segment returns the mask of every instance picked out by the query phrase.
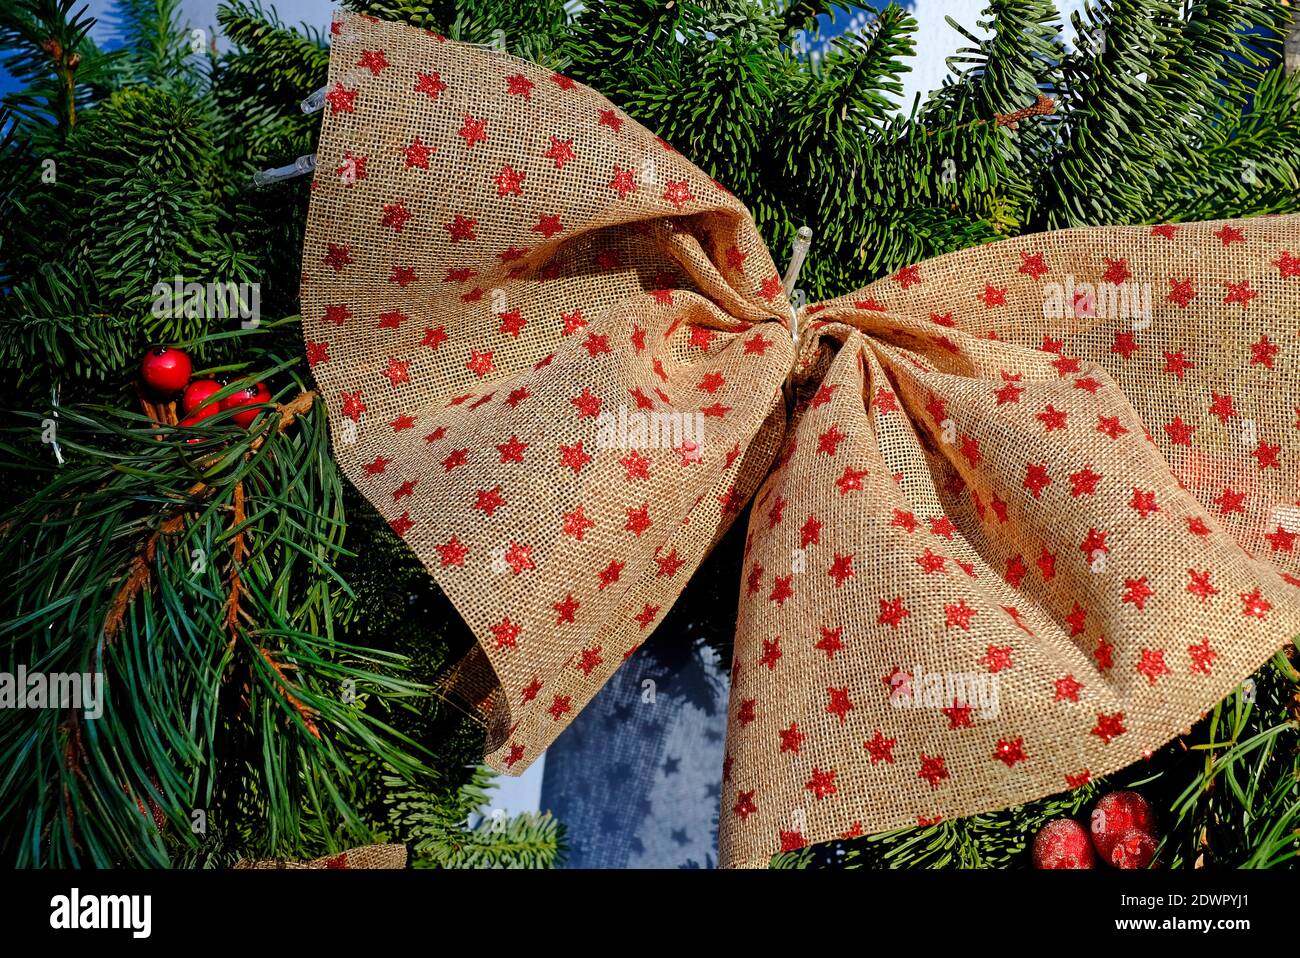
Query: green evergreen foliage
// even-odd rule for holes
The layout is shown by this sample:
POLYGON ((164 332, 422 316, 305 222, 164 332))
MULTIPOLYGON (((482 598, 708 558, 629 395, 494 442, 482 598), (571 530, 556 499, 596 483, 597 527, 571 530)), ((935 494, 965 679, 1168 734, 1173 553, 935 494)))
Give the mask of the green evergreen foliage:
MULTIPOLYGON (((193 431, 159 430, 135 408, 134 367, 149 342, 185 347, 202 373, 268 383, 279 404, 307 389, 296 312, 307 180, 253 189, 251 174, 312 152, 317 122, 296 105, 326 80, 328 35, 284 23, 258 0, 226 0, 218 15, 228 52, 181 21, 179 0, 124 1, 125 49, 100 51, 75 0, 17 0, 0 7, 0 60, 23 86, 0 103, 0 378, 13 411, 0 435, 10 509, 0 521, 0 663, 56 671, 104 670, 111 691, 103 720, 85 724, 61 710, 26 711, 0 726, 0 844, 7 858, 26 865, 227 865, 241 855, 308 858, 364 840, 408 841, 420 866, 548 867, 563 856, 563 829, 547 816, 476 818, 489 804, 487 775, 471 771, 483 733, 429 687, 472 643, 463 623, 400 541, 342 479, 329 451, 322 410, 306 404, 283 430, 273 408, 247 433, 222 416, 193 431), (260 284, 262 321, 249 330, 221 310, 155 311, 155 284, 172 280, 260 284), (193 809, 207 811, 206 833, 191 830, 193 809)), ((1075 225, 1165 222, 1300 209, 1300 80, 1276 67, 1291 11, 1277 0, 1094 0, 1074 19, 1080 42, 1068 50, 1051 0, 993 0, 951 61, 957 76, 923 101, 897 103, 917 25, 900 6, 879 9, 862 35, 840 39, 821 57, 806 53, 820 14, 843 15, 840 5, 814 0, 595 0, 580 6, 552 0, 347 0, 348 6, 539 61, 600 89, 746 202, 779 260, 799 225, 816 233, 802 285, 810 300, 840 294, 925 257, 1033 230, 1075 225), (1042 96, 1053 99, 1054 113, 1007 120, 1042 96)), ((778 855, 777 866, 1023 867, 1033 834, 1052 816, 1083 813, 1103 788, 1136 784, 1161 810, 1166 865, 1295 867, 1300 819, 1300 729, 1295 668, 1281 655, 1182 738, 1109 781, 1002 812, 778 855)), ((675 627, 725 647, 733 625, 734 575, 698 576, 671 615, 675 627)), ((742 540, 744 518, 713 557, 721 571, 742 540)))

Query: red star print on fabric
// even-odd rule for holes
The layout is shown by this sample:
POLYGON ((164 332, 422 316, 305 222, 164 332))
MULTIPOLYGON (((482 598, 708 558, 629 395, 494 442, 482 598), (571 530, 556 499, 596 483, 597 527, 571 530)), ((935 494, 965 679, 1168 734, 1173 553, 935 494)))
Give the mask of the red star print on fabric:
POLYGON ((477 118, 465 113, 458 135, 465 141, 466 148, 472 148, 478 143, 487 141, 487 118, 477 118))
POLYGON ((1278 457, 1281 451, 1281 446, 1277 444, 1270 444, 1261 439, 1256 447, 1250 454, 1257 462, 1260 470, 1271 468, 1279 468, 1278 457))
POLYGON ((330 358, 328 352, 330 343, 326 342, 317 343, 309 341, 306 344, 309 366, 314 366, 321 362, 328 362, 330 358))
POLYGON ((1274 366, 1274 361, 1281 348, 1272 342, 1266 333, 1250 347, 1251 351, 1250 364, 1255 365, 1261 365, 1271 370, 1274 366))
POLYGON ((1265 534, 1264 538, 1269 543, 1271 551, 1291 553, 1295 550, 1297 538, 1300 537, 1300 533, 1286 529, 1282 526, 1278 525, 1275 532, 1265 534))
POLYGON ((940 516, 929 520, 932 534, 942 537, 951 541, 956 531, 956 528, 947 516, 940 516))
POLYGON ((945 628, 957 626, 965 631, 970 631, 970 625, 973 618, 977 613, 975 609, 968 605, 965 600, 961 599, 956 603, 944 605, 945 617, 945 628))
POLYGON ((679 211, 687 204, 695 200, 686 181, 668 181, 662 198, 673 205, 679 211))
POLYGON ((612 559, 608 563, 601 571, 597 573, 597 577, 599 584, 598 588, 601 590, 615 583, 620 579, 625 563, 612 559))
POLYGON ((1020 251, 1021 263, 1017 271, 1028 275, 1037 280, 1049 272, 1044 260, 1044 256, 1040 251, 1031 254, 1026 251, 1020 251))
POLYGON ((1235 513, 1245 513, 1245 506, 1246 494, 1229 488, 1225 487, 1220 495, 1210 501, 1218 505, 1221 514, 1225 516, 1235 513))
POLYGON ((1117 439, 1121 436, 1126 434, 1130 431, 1125 427, 1121 425, 1117 416, 1112 417, 1102 416, 1099 415, 1098 422, 1097 431, 1107 436, 1112 439, 1117 439))
POLYGON ((1207 637, 1203 637, 1200 643, 1188 646, 1187 650, 1191 659, 1190 672, 1208 675, 1212 674, 1212 665, 1218 654, 1211 648, 1207 637))
POLYGON ((888 764, 894 764, 892 749, 897 743, 897 738, 886 738, 878 728, 872 738, 864 743, 864 747, 869 754, 873 765, 883 761, 888 764))
POLYGON ((519 72, 506 77, 506 87, 507 91, 510 95, 521 96, 525 99, 531 99, 531 95, 535 85, 532 81, 519 72))
POLYGON ((383 215, 381 219, 381 225, 388 227, 397 232, 401 231, 412 215, 405 205, 404 201, 399 200, 395 203, 382 205, 383 215))
POLYGON ((564 227, 559 214, 549 214, 540 216, 537 224, 532 227, 532 231, 538 233, 547 238, 549 238, 563 231, 564 227))
POLYGON ((1224 247, 1228 246, 1235 242, 1245 242, 1244 233, 1238 228, 1225 224, 1222 228, 1214 232, 1214 235, 1220 239, 1224 247))
POLYGON ((912 265, 903 268, 893 275, 892 280, 897 283, 905 290, 922 282, 919 272, 921 268, 917 265, 912 265))
POLYGON ((1133 275, 1125 258, 1112 259, 1108 257, 1102 257, 1107 266, 1103 274, 1103 278, 1105 282, 1118 285, 1124 283, 1133 275))
POLYGON ((576 619, 576 612, 581 607, 570 592, 564 599, 552 605, 552 609, 558 614, 554 625, 574 623, 576 619))
POLYGON ((1007 382, 995 392, 998 405, 1003 405, 1009 403, 1019 403, 1021 394, 1025 391, 1023 387, 1017 385, 1013 382, 1007 382))
POLYGON ((1209 408, 1209 414, 1214 416, 1222 423, 1226 424, 1231 417, 1237 414, 1234 405, 1233 397, 1211 391, 1212 402, 1209 408))
POLYGON ((1244 280, 1238 283, 1225 283, 1226 294, 1223 301, 1226 304, 1240 304, 1244 310, 1250 305, 1251 301, 1260 294, 1251 287, 1249 280, 1244 280))
POLYGON ((1129 504, 1131 508, 1138 512, 1141 518, 1145 519, 1152 514, 1159 511, 1159 507, 1156 503, 1154 490, 1141 490, 1135 487, 1129 504))
POLYGON ((1261 591, 1257 586, 1251 593, 1241 593, 1240 597, 1243 603, 1243 616, 1260 619, 1265 619, 1272 606, 1270 602, 1262 596, 1261 591))
POLYGON ((337 245, 330 242, 323 262, 337 272, 341 272, 349 265, 353 263, 350 247, 343 245, 337 245))
POLYGON ((985 656, 978 660, 980 664, 985 665, 990 673, 996 673, 1013 666, 1012 656, 1013 648, 988 645, 985 656))
POLYGON ((866 469, 856 470, 851 467, 846 466, 844 471, 836 482, 836 486, 841 496, 847 495, 849 492, 863 489, 862 480, 869 474, 866 469))
POLYGON ((1050 432, 1066 428, 1067 414, 1064 410, 1056 410, 1050 402, 1041 413, 1037 414, 1036 418, 1043 423, 1046 432, 1050 432))
POLYGON ((1167 296, 1167 300, 1183 308, 1188 307, 1197 294, 1190 278, 1179 279, 1169 278, 1171 289, 1167 296))
POLYGON ((443 81, 439 72, 435 71, 430 73, 418 72, 416 82, 413 88, 413 92, 423 93, 432 100, 436 100, 449 86, 443 81))
POLYGON ((1079 697, 1078 693, 1085 687, 1071 675, 1067 675, 1055 681, 1055 701, 1064 701, 1079 702, 1079 697))
POLYGON ((799 850, 807 845, 807 840, 799 830, 780 830, 779 834, 781 849, 782 852, 787 852, 799 850))
POLYGON ((1098 713, 1096 725, 1090 732, 1107 744, 1120 735, 1124 734, 1127 730, 1123 723, 1124 716, 1122 712, 1109 715, 1098 713))
POLYGON ((847 713, 855 707, 849 697, 847 687, 827 687, 827 693, 830 699, 826 708, 827 713, 834 715, 839 718, 841 725, 846 721, 847 713))
POLYGON ((790 752, 798 754, 802 743, 806 736, 799 730, 796 722, 791 722, 790 728, 779 730, 780 740, 780 752, 790 752))
POLYGON ((468 549, 454 534, 449 541, 437 546, 440 556, 442 566, 454 566, 463 567, 469 553, 468 549))
POLYGON ((1187 592, 1193 594, 1204 604, 1211 596, 1218 594, 1219 590, 1212 585, 1210 579, 1211 575, 1210 570, 1197 571, 1189 568, 1187 571, 1190 581, 1186 588, 1187 592))
POLYGON ((1155 594, 1148 581, 1146 576, 1135 578, 1125 578, 1124 583, 1124 594, 1121 601, 1134 605, 1140 611, 1145 610, 1147 600, 1155 594))
POLYGON ((425 144, 417 134, 408 146, 401 148, 401 152, 405 154, 405 168, 429 169, 429 157, 436 152, 436 147, 425 144))
POLYGON ((944 756, 928 756, 922 752, 920 756, 920 768, 918 772, 918 777, 929 782, 932 788, 938 788, 942 781, 949 778, 950 774, 946 768, 944 756))
POLYGON ((383 50, 364 50, 355 65, 369 70, 373 76, 377 76, 390 65, 383 50))
POLYGON ((1175 416, 1174 420, 1162 426, 1171 443, 1177 445, 1190 446, 1195 429, 1182 420, 1181 416, 1175 416))
POLYGON ((1069 477, 1072 485, 1071 496, 1076 497, 1095 494, 1097 490, 1097 485, 1102 476, 1094 471, 1087 465, 1069 477))
POLYGON ((813 793, 819 801, 837 792, 837 787, 834 782, 836 774, 834 768, 823 771, 817 767, 813 767, 810 780, 806 783, 805 788, 813 793))
POLYGON ((639 186, 633 172, 630 168, 623 168, 614 163, 612 178, 608 184, 609 188, 617 193, 620 199, 624 199, 631 193, 637 190, 639 186))
POLYGON ((993 757, 1010 767, 1014 767, 1018 762, 1024 761, 1028 758, 1023 748, 1023 737, 1018 737, 1014 740, 999 739, 993 757))
POLYGON ((517 647, 517 640, 521 632, 520 626, 506 617, 501 622, 491 626, 498 648, 508 648, 513 649, 517 647))
POLYGON ((497 485, 492 490, 481 489, 476 492, 473 508, 484 513, 489 518, 493 516, 498 509, 505 505, 505 500, 501 493, 501 486, 497 485))
POLYGON ((832 630, 822 625, 820 629, 821 637, 814 647, 825 652, 828 660, 833 659, 835 652, 843 649, 843 626, 839 626, 832 630))
POLYGON ((954 697, 952 706, 943 708, 942 712, 949 720, 949 731, 967 727, 975 727, 971 717, 973 707, 967 704, 960 704, 958 699, 954 697))
POLYGON ((839 445, 844 439, 846 435, 840 431, 837 425, 832 424, 830 428, 819 434, 817 452, 834 457, 839 445))
POLYGON ((1141 658, 1136 667, 1137 671, 1147 678, 1149 685, 1154 686, 1160 677, 1171 673, 1164 660, 1164 649, 1149 650, 1144 647, 1141 651, 1141 658))
POLYGON ((515 170, 510 164, 505 164, 493 178, 497 188, 497 192, 499 197, 512 196, 520 196, 524 195, 522 184, 526 176, 525 172, 515 170))
POLYGON ((1184 351, 1180 350, 1176 352, 1164 351, 1165 365, 1162 372, 1173 375, 1180 381, 1184 380, 1186 371, 1195 368, 1197 364, 1187 360, 1184 355, 1184 351))
POLYGON ((1023 481, 1023 485, 1035 499, 1039 499, 1044 489, 1052 483, 1045 464, 1029 464, 1026 468, 1026 475, 1023 481))
POLYGON ((355 112, 355 101, 359 91, 346 89, 341 83, 336 83, 326 95, 326 100, 333 113, 346 112, 355 112))
POLYGON ((911 611, 903 606, 903 597, 899 596, 891 599, 879 599, 880 610, 877 622, 881 624, 886 624, 896 631, 901 625, 903 619, 911 615, 911 611))

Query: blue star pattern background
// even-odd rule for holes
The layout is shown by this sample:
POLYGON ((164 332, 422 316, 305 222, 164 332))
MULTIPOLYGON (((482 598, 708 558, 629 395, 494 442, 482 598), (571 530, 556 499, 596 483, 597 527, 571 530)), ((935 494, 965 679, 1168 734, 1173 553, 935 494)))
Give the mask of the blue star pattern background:
POLYGON ((619 671, 547 752, 540 804, 565 824, 570 851, 564 866, 578 868, 641 868, 712 867, 716 864, 717 828, 729 685, 726 667, 715 648, 662 627, 619 671))

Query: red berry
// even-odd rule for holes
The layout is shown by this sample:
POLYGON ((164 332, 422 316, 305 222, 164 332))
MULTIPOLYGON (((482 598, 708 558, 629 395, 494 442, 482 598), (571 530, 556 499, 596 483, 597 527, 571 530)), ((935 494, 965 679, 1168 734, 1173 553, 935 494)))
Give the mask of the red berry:
MULTIPOLYGON (((238 390, 221 401, 221 408, 225 410, 232 409, 247 405, 265 403, 270 401, 271 397, 269 390, 263 383, 257 383, 238 390)), ((236 423, 245 428, 249 427, 262 409, 252 409, 237 413, 232 417, 236 423)))
POLYGON ((1131 831, 1141 831, 1150 834, 1154 831, 1154 816, 1148 802, 1136 791, 1115 791, 1107 794, 1100 799, 1092 812, 1091 829, 1093 843, 1102 860, 1110 861, 1112 849, 1122 836, 1131 831))
POLYGON ((185 388, 181 401, 182 410, 186 415, 186 420, 199 421, 219 412, 220 407, 219 403, 207 401, 223 387, 214 379, 203 379, 192 382, 185 388))
POLYGON ((172 347, 160 346, 151 348, 146 354, 141 364, 141 378, 150 389, 159 395, 171 395, 183 389, 189 380, 192 368, 190 359, 184 351, 172 347))
POLYGON ((1067 817, 1050 821, 1039 833, 1035 839, 1032 851, 1033 867, 1040 869, 1089 869, 1094 867, 1096 858, 1086 832, 1078 822, 1067 817))
MULTIPOLYGON (((185 427, 191 427, 200 423, 201 419, 206 417, 206 413, 203 415, 191 415, 183 417, 180 421, 180 426, 185 427)), ((187 444, 195 444, 202 441, 202 437, 196 436, 192 436, 185 440, 187 444)))
POLYGON ((1113 845, 1109 857, 1111 864, 1120 869, 1145 869, 1150 865, 1154 857, 1157 845, 1156 839, 1146 831, 1133 829, 1123 834, 1113 845))

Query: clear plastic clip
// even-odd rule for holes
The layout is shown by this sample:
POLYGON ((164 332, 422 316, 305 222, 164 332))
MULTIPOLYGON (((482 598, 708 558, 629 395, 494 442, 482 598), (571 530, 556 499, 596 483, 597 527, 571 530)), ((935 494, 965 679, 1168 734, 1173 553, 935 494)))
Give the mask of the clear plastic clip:
POLYGON ((315 171, 317 164, 315 154, 311 154, 298 157, 292 164, 257 172, 253 177, 253 184, 259 187, 309 174, 315 171))
POLYGON ((801 226, 798 230, 792 244, 790 260, 783 281, 783 286, 790 312, 790 329, 793 348, 791 366, 786 378, 785 387, 787 399, 792 400, 792 380, 800 352, 802 331, 799 327, 799 309, 791 298, 811 245, 813 232, 809 226, 801 226))
POLYGON ((300 108, 304 114, 310 114, 321 111, 324 107, 328 90, 328 86, 323 86, 315 91, 300 103, 300 108))

